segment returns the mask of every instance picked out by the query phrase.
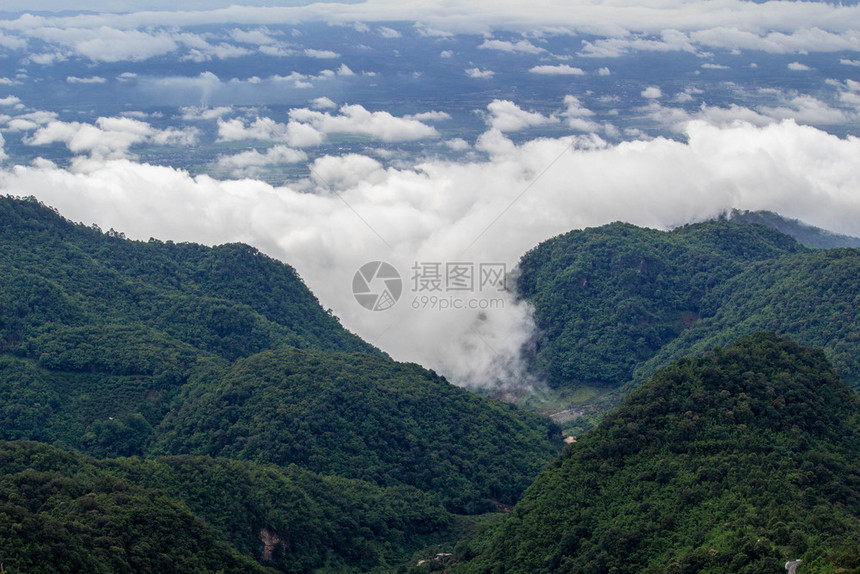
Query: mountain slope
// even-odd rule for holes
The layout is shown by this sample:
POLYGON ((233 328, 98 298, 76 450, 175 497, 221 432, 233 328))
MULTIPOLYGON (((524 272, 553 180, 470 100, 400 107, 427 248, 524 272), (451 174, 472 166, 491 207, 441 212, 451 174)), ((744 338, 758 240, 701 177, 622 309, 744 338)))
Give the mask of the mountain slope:
POLYGON ((860 572, 860 553, 855 542, 860 538, 860 401, 835 374, 821 351, 804 348, 789 340, 768 335, 754 335, 695 359, 683 359, 662 371, 628 397, 620 408, 568 449, 554 467, 541 474, 509 517, 464 552, 463 572, 714 572, 781 572, 787 559, 803 559, 799 572, 860 572))
POLYGON ((770 260, 806 250, 789 237, 768 227, 717 221, 682 227, 668 233, 621 223, 566 233, 541 244, 522 256, 517 284, 518 294, 535 305, 535 318, 539 332, 535 362, 553 387, 585 385, 616 387, 630 380, 636 367, 653 356, 699 318, 703 311, 703 300, 710 291, 745 269, 752 262, 770 260))
POLYGON ((7 279, 0 291, 0 440, 38 440, 99 457, 207 454, 283 465, 297 464, 319 473, 355 478, 390 487, 410 486, 437 495, 451 511, 476 513, 514 502, 535 476, 561 449, 561 430, 549 420, 462 390, 422 367, 397 363, 350 333, 322 308, 291 269, 244 246, 208 247, 132 241, 69 222, 36 201, 0 198, 0 266, 7 279))
POLYGON ((378 350, 344 329, 317 301, 292 268, 239 244, 212 248, 191 244, 128 241, 119 234, 71 223, 37 201, 0 197, 0 275, 4 280, 0 293, 0 396, 0 439, 28 438, 64 444, 98 456, 142 454, 152 430, 168 410, 170 402, 192 373, 272 348, 290 346, 382 355, 378 350))
POLYGON ((534 346, 533 363, 555 389, 594 387, 612 390, 637 385, 672 360, 762 330, 791 335, 803 344, 822 346, 842 377, 852 386, 860 385, 860 284, 855 279, 860 271, 860 251, 852 249, 808 249, 775 229, 756 224, 720 220, 684 226, 667 233, 620 223, 568 233, 545 242, 523 256, 517 285, 520 295, 533 303, 539 333, 534 346))
POLYGON ((41 329, 52 326, 79 327, 110 324, 143 325, 163 332, 166 336, 230 360, 281 345, 343 351, 380 352, 340 326, 338 320, 323 309, 292 268, 266 256, 246 245, 224 245, 212 248, 188 243, 130 241, 112 230, 104 235, 98 228, 71 223, 37 201, 0 197, 0 269, 8 282, 0 306, 3 320, 0 340, 8 350, 14 350, 41 329))
POLYGON ((494 509, 491 500, 512 504, 560 446, 560 432, 546 419, 520 411, 510 405, 478 397, 459 388, 419 366, 361 354, 339 354, 293 349, 265 352, 234 363, 224 374, 187 384, 178 398, 178 407, 168 415, 156 432, 155 452, 168 454, 189 453, 262 461, 283 465, 295 463, 321 473, 358 478, 385 485, 406 484, 440 495, 453 510, 470 513, 494 509))
POLYGON ((32 442, 0 442, 0 560, 9 572, 159 572, 176 571, 273 572, 306 572, 323 567, 341 571, 365 571, 404 562, 419 547, 448 533, 452 520, 437 498, 408 487, 384 488, 358 481, 316 475, 293 466, 286 469, 204 457, 175 457, 156 460, 124 459, 96 460, 32 442))

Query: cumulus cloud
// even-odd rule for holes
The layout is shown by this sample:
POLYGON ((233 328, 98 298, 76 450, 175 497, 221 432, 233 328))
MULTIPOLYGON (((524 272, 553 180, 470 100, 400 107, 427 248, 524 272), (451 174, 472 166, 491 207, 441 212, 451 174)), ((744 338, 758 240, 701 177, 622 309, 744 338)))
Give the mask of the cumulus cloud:
MULTIPOLYGON (((289 110, 289 120, 286 124, 277 122, 267 117, 257 118, 248 124, 240 118, 218 119, 218 140, 223 142, 230 141, 252 140, 285 142, 294 147, 316 146, 323 142, 327 134, 345 134, 366 136, 386 142, 411 141, 428 138, 439 137, 436 129, 413 117, 397 117, 385 111, 372 112, 360 105, 343 105, 335 115, 319 109, 297 108, 289 110)), ((439 113, 431 112, 428 118, 442 119, 439 113)), ((316 102, 324 105, 321 109, 329 109, 328 101, 316 102)))
POLYGON ((402 34, 398 31, 389 27, 383 26, 376 30, 380 36, 387 39, 392 39, 401 38, 402 34))
POLYGON ((800 62, 795 61, 788 64, 787 66, 789 70, 796 71, 808 71, 812 69, 810 67, 800 62))
POLYGON ((257 150, 251 150, 228 156, 219 157, 214 167, 218 173, 226 173, 233 178, 256 178, 266 173, 265 167, 275 165, 297 163, 307 161, 308 157, 306 153, 281 145, 276 145, 262 153, 257 150))
POLYGON ((134 145, 149 142, 159 145, 191 145, 196 142, 198 131, 192 128, 181 130, 170 128, 163 130, 156 129, 147 123, 127 117, 99 117, 95 124, 75 122, 52 121, 24 140, 25 144, 33 146, 45 145, 57 142, 64 143, 70 151, 76 154, 88 154, 93 158, 100 159, 105 158, 110 159, 127 157, 130 149, 134 145))
POLYGON ((564 102, 566 109, 561 115, 567 119, 568 126, 577 131, 590 132, 595 132, 601 128, 597 123, 590 119, 595 115, 594 112, 584 107, 579 99, 571 94, 565 97, 564 102))
POLYGON ((338 106, 333 100, 327 97, 319 97, 312 100, 311 105, 312 108, 320 110, 327 109, 334 109, 338 106))
POLYGON ((650 86, 641 92, 642 97, 649 99, 658 99, 662 97, 662 92, 660 88, 656 86, 650 86))
POLYGON ((404 116, 405 119, 409 119, 416 120, 421 122, 430 121, 439 121, 450 120, 451 116, 447 112, 437 111, 430 111, 404 116))
MULTIPOLYGON (((685 141, 662 139, 609 144, 593 136, 528 141, 518 145, 496 132, 489 157, 463 162, 432 160, 411 168, 386 168, 373 159, 354 155, 316 159, 313 168, 320 177, 277 188, 257 180, 221 181, 165 167, 143 165, 122 159, 87 163, 66 171, 46 162, 0 170, 0 184, 8 194, 37 196, 73 219, 122 230, 130 236, 216 243, 241 240, 294 265, 325 306, 333 308, 345 325, 400 360, 416 361, 446 374, 457 384, 523 384, 517 366, 518 348, 531 334, 530 310, 506 293, 475 293, 474 298, 498 297, 502 308, 439 311, 420 307, 422 294, 411 287, 415 263, 504 263, 510 270, 524 252, 546 238, 568 230, 620 220, 660 228, 708 218, 729 209, 769 209, 844 233, 860 234, 860 199, 855 188, 860 176, 860 138, 841 138, 788 121, 757 127, 744 122, 722 127, 695 120, 687 125, 685 141), (369 312, 357 304, 351 292, 352 277, 360 265, 373 259, 392 262, 404 278, 404 296, 392 310, 369 312)), ((250 154, 240 164, 264 161, 250 154)))
POLYGON ((221 107, 209 108, 187 107, 181 108, 182 119, 186 121, 211 120, 217 119, 233 112, 232 107, 226 106, 219 106, 221 107))
MULTIPOLYGON (((152 11, 123 14, 28 16, 2 22, 2 42, 23 48, 29 38, 38 38, 62 49, 46 52, 56 54, 69 50, 78 55, 100 61, 119 59, 140 60, 171 52, 189 43, 174 32, 181 27, 222 25, 237 29, 228 40, 262 47, 282 46, 267 43, 265 26, 315 21, 352 26, 357 22, 372 22, 387 28, 386 23, 413 21, 420 36, 443 38, 459 33, 491 35, 494 31, 527 32, 538 30, 587 34, 598 39, 584 43, 582 55, 612 57, 636 51, 684 51, 693 53, 718 48, 767 51, 772 53, 845 52, 860 50, 860 40, 854 24, 860 16, 860 6, 823 2, 749 2, 742 0, 725 0, 718 3, 669 0, 654 5, 616 1, 572 4, 563 0, 547 0, 536 3, 496 3, 491 6, 473 2, 441 2, 370 0, 360 3, 340 4, 334 11, 324 2, 292 7, 232 6, 206 10, 152 11)), ((488 39, 485 48, 525 53, 540 53, 543 49, 524 39, 516 42, 488 39)))
POLYGON ((521 40, 517 42, 513 42, 500 40, 494 40, 486 39, 482 44, 477 47, 480 49, 487 49, 513 53, 538 54, 546 51, 545 49, 534 45, 529 40, 521 40))
POLYGON ((277 44, 278 40, 273 37, 271 32, 266 28, 258 28, 250 30, 234 29, 230 31, 231 38, 237 42, 261 46, 266 45, 277 44))
POLYGON ((0 99, 0 106, 14 106, 21 103, 20 97, 13 96, 7 96, 0 99))
POLYGON ((468 77, 478 79, 488 79, 492 78, 495 74, 495 72, 491 70, 482 70, 476 67, 477 68, 472 68, 465 71, 468 77))
POLYGON ((545 116, 537 112, 533 112, 524 110, 511 101, 507 100, 495 100, 486 106, 489 112, 488 123, 490 127, 501 132, 508 132, 521 130, 530 127, 542 126, 557 123, 557 119, 549 116, 545 116))
POLYGON ((585 75, 585 73, 582 69, 565 64, 560 65, 540 65, 532 67, 529 71, 532 73, 546 75, 585 75))
POLYGON ((289 114, 291 122, 301 123, 312 127, 323 134, 336 133, 368 136, 388 142, 409 141, 439 136, 436 129, 415 119, 397 117, 387 112, 382 111, 372 112, 359 105, 344 105, 339 110, 338 115, 302 108, 291 110, 289 114))
POLYGON ((340 54, 330 50, 326 50, 312 49, 308 48, 303 51, 304 55, 314 58, 323 59, 330 59, 339 58, 340 54))
POLYGON ((103 84, 108 81, 104 78, 99 76, 81 77, 71 76, 66 77, 66 82, 72 84, 103 84))

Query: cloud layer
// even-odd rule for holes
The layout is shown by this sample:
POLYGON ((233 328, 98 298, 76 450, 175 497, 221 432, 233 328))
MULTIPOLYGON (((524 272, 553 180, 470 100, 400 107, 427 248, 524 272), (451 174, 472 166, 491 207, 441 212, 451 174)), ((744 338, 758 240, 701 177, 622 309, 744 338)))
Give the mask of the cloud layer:
MULTIPOLYGON (((523 253, 548 237, 572 229, 620 220, 661 228, 711 217, 727 209, 769 209, 844 233, 860 235, 860 163, 860 140, 853 137, 843 139, 789 120, 761 126, 738 122, 721 127, 697 119, 685 125, 685 141, 662 139, 609 144, 594 135, 556 139, 542 138, 516 144, 497 129, 489 129, 475 144, 488 158, 463 163, 435 160, 410 168, 394 169, 364 155, 326 156, 313 161, 313 177, 279 188, 257 180, 219 181, 207 176, 192 177, 180 170, 110 158, 110 152, 63 170, 45 160, 0 171, 0 184, 5 193, 36 196, 72 219, 118 229, 139 240, 154 237, 211 244, 241 240, 295 266, 326 307, 331 307, 347 326, 401 360, 416 361, 446 374, 458 384, 492 386, 533 384, 523 378, 518 363, 518 348, 531 334, 530 310, 506 293, 436 293, 464 300, 496 298, 503 308, 454 310, 422 307, 421 297, 434 294, 413 290, 411 269, 418 263, 503 263, 510 271, 523 253), (389 260, 402 274, 405 287, 402 300, 389 311, 369 312, 356 302, 351 291, 353 274, 365 261, 389 260)), ((273 161, 302 161, 301 153, 279 145, 265 153, 255 152, 234 158, 231 167, 240 170, 273 161)), ((65 123, 40 136, 72 141, 65 123)), ((577 101, 566 101, 573 117, 586 118, 577 101)))

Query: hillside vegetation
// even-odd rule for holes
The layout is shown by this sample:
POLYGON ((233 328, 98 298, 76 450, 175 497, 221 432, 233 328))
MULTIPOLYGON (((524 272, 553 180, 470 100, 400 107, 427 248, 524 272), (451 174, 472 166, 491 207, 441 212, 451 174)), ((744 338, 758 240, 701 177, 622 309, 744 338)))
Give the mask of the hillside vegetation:
POLYGON ((664 369, 630 395, 619 408, 569 448, 553 467, 541 474, 508 518, 464 550, 458 572, 561 572, 674 573, 783 573, 786 560, 803 559, 798 573, 860 571, 860 400, 837 376, 821 351, 802 347, 788 339, 762 334, 743 338, 731 347, 717 348, 700 358, 685 358, 664 369))
POLYGON ((637 385, 672 360, 688 354, 699 354, 718 344, 726 344, 740 336, 763 330, 789 335, 804 344, 821 346, 842 377, 852 386, 860 385, 860 281, 860 251, 853 249, 810 250, 776 229, 756 224, 722 220, 684 226, 667 233, 620 223, 563 234, 539 245, 521 258, 518 293, 533 304, 539 332, 532 355, 532 364, 555 389, 594 387, 611 390, 637 385))
POLYGON ((387 570, 405 562, 424 545, 450 542, 454 532, 471 522, 452 513, 480 514, 513 503, 561 447, 561 430, 548 419, 466 392, 420 366, 398 363, 343 328, 317 301, 292 268, 243 245, 207 246, 127 240, 119 233, 72 223, 37 201, 0 197, 0 415, 1 457, 0 520, 19 534, 0 537, 0 560, 10 573, 73 571, 63 565, 64 551, 77 572, 161 571, 174 554, 188 555, 182 571, 256 571, 261 567, 300 572, 320 568, 349 571, 387 570), (187 537, 170 538, 166 531, 187 524, 187 537), (42 526, 57 539, 41 538, 42 526))

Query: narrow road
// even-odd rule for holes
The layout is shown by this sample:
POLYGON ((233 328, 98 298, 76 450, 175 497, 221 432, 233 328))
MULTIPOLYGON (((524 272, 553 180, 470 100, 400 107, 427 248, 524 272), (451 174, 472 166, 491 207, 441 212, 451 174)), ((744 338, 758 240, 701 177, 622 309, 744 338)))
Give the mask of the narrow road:
POLYGON ((801 562, 801 560, 793 560, 795 561, 790 561, 786 562, 785 567, 788 572, 788 574, 795 574, 795 572, 797 568, 801 562))

